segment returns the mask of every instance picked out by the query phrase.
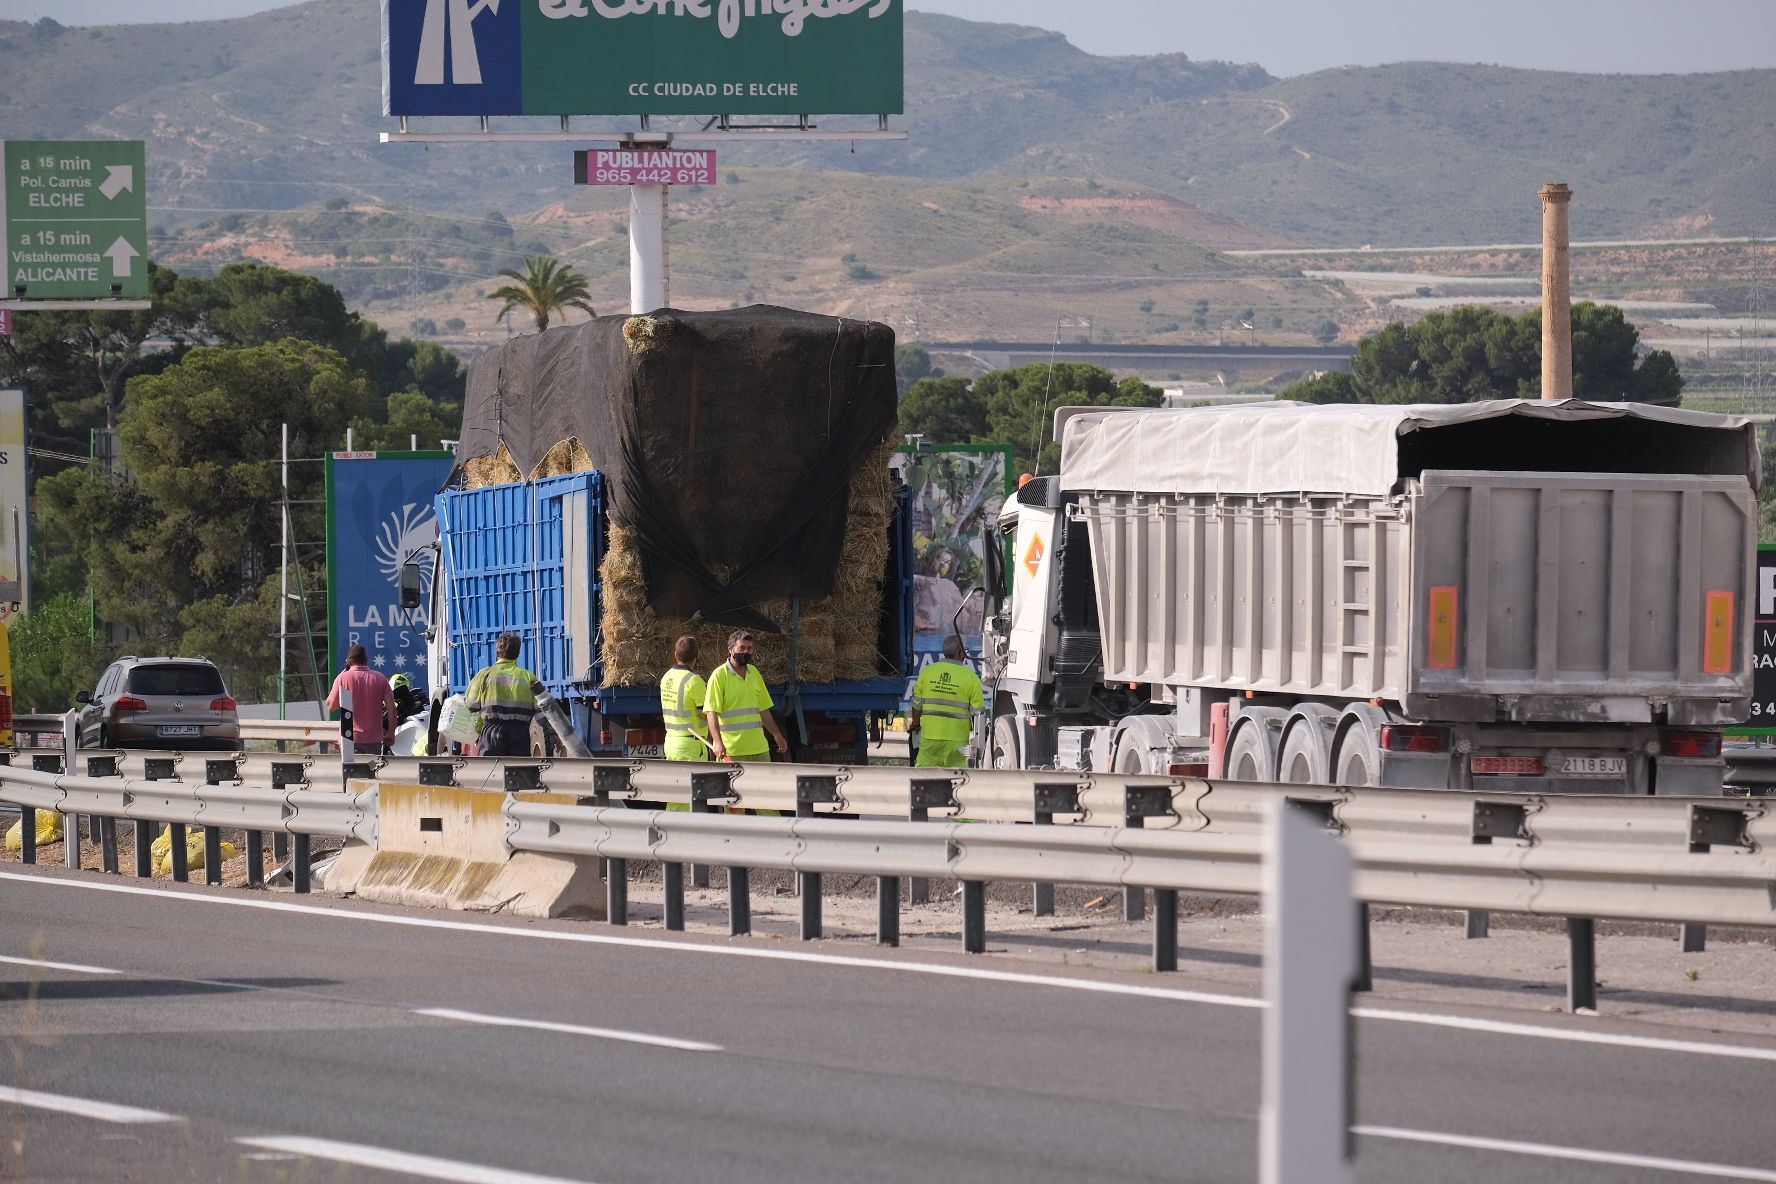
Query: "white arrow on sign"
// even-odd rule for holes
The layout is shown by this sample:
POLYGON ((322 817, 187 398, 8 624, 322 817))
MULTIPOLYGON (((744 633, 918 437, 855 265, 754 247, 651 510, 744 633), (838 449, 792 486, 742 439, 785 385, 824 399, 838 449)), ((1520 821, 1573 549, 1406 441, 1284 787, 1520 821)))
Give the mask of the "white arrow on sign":
POLYGON ((122 192, 128 191, 133 192, 134 173, 133 165, 107 165, 108 175, 100 187, 101 193, 108 199, 114 199, 122 192))
POLYGON ((124 237, 119 236, 109 249, 102 253, 111 260, 112 276, 113 280, 130 278, 133 273, 133 261, 140 254, 124 237))

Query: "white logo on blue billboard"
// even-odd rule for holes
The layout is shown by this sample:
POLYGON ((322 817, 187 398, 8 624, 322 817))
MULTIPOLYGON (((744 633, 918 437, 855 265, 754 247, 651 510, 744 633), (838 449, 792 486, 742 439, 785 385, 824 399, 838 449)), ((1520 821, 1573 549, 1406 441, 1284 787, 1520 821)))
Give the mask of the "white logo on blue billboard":
POLYGON ((386 46, 385 105, 390 112, 440 115, 522 114, 521 0, 384 0, 386 46))
POLYGON ((481 85, 483 80, 474 28, 474 21, 485 12, 491 11, 496 17, 502 0, 427 0, 415 74, 415 85, 441 85, 448 81, 463 85, 481 85), (449 79, 446 78, 446 40, 449 44, 449 79))
POLYGON ((411 561, 418 562, 421 575, 422 603, 428 602, 432 575, 432 564, 423 561, 428 557, 431 544, 437 539, 438 531, 435 514, 431 506, 408 503, 390 515, 380 526, 375 543, 375 557, 380 570, 395 589, 398 597, 400 571, 404 564, 411 561))

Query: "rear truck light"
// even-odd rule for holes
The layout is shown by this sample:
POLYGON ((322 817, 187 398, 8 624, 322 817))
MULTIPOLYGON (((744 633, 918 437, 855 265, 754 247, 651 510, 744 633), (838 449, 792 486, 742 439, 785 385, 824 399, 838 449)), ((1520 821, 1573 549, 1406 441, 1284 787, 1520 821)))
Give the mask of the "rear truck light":
POLYGON ((1683 758, 1716 758, 1722 754, 1722 737, 1721 733, 1692 731, 1669 731, 1662 734, 1662 751, 1665 756, 1683 758))
POLYGON ((213 699, 209 706, 209 710, 221 712, 236 712, 238 707, 237 701, 233 697, 224 696, 213 699))
POLYGON ((625 743, 627 747, 632 748, 650 745, 664 744, 666 735, 664 730, 646 729, 632 729, 625 730, 625 743))
POLYGON ((608 749, 613 746, 613 734, 611 728, 607 725, 602 728, 600 732, 600 747, 608 749))
POLYGON ((113 709, 118 712, 141 712, 147 710, 147 705, 145 701, 133 696, 122 696, 113 701, 113 709))
POLYGON ((1702 667, 1703 673, 1721 675, 1733 673, 1733 654, 1735 593, 1730 590, 1714 590, 1706 592, 1702 667))
POLYGON ((825 725, 809 725, 807 730, 810 744, 817 746, 829 746, 840 747, 854 744, 858 741, 859 735, 857 727, 852 724, 829 724, 825 725))
POLYGON ((1200 762, 1178 762, 1170 763, 1167 768, 1167 776, 1180 777, 1207 778, 1209 767, 1206 761, 1200 762))
POLYGON ((1459 589, 1454 586, 1432 586, 1428 594, 1428 645, 1427 656, 1429 668, 1436 670, 1454 670, 1458 665, 1459 589))
POLYGON ((11 695, 0 691, 0 729, 10 729, 13 725, 13 708, 11 695))
POLYGON ((1471 761, 1471 771, 1476 774, 1541 776, 1546 771, 1542 757, 1526 756, 1474 756, 1471 761))
POLYGON ((1385 751, 1400 752, 1438 753, 1446 750, 1448 738, 1446 730, 1434 727, 1399 725, 1387 725, 1382 728, 1381 746, 1385 751))

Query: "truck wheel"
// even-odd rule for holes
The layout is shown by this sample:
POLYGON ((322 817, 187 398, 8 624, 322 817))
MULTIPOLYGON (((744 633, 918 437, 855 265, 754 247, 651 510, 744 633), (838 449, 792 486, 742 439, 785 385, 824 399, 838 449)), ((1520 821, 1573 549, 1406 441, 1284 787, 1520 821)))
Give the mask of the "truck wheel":
POLYGON ((1379 785, 1380 755, 1377 738, 1361 719, 1347 719, 1338 741, 1333 767, 1333 785, 1356 787, 1379 785))
POLYGON ((991 731, 991 750, 989 766, 994 769, 1020 769, 1018 722, 1014 715, 999 715, 994 719, 991 731))
POLYGON ((1299 707, 1288 723, 1278 762, 1278 780, 1285 783, 1322 785, 1329 783, 1332 766, 1330 736, 1338 720, 1337 712, 1328 707, 1316 704, 1299 707))
POLYGON ((1241 720, 1227 750, 1225 775, 1228 780, 1263 783, 1276 781, 1275 758, 1263 719, 1249 717, 1241 720))

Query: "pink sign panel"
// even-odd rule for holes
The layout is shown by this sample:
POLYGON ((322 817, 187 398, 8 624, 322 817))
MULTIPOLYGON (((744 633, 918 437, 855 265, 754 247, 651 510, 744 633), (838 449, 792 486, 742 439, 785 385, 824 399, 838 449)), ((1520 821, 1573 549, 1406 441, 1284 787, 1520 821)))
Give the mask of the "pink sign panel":
POLYGON ((712 150, 642 149, 581 150, 575 153, 575 183, 585 185, 630 186, 641 185, 713 185, 717 183, 716 153, 712 150))

